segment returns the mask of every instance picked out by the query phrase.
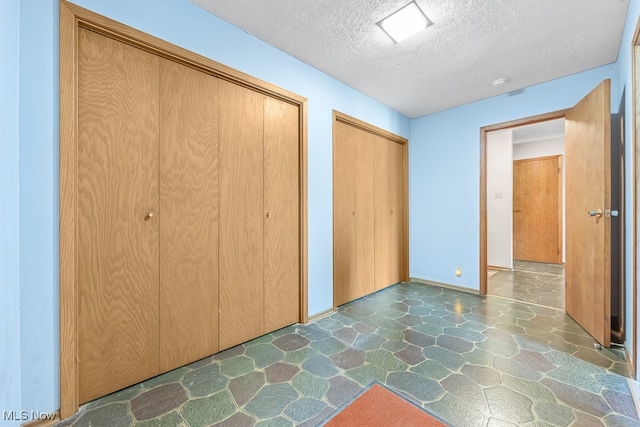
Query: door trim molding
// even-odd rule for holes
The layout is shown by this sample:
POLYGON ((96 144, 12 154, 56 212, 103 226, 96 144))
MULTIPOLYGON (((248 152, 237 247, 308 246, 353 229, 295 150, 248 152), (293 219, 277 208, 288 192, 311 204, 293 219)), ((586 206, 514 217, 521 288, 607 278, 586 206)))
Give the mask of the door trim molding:
POLYGON ((638 248, 638 185, 640 182, 640 171, 638 171, 640 144, 640 122, 636 116, 640 111, 640 83, 638 74, 640 71, 640 67, 638 63, 640 60, 640 20, 639 18, 631 44, 632 59, 631 61, 632 83, 631 120, 631 139, 629 142, 631 146, 631 156, 634 170, 633 177, 633 190, 632 203, 633 215, 632 256, 632 308, 632 352, 631 357, 627 357, 629 364, 631 377, 637 379, 638 354, 637 309, 637 300, 638 296, 637 287, 637 280, 638 274, 637 270, 639 261, 638 248))
POLYGON ((78 338, 78 321, 77 317, 78 303, 76 222, 77 218, 77 81, 78 29, 84 28, 200 71, 251 89, 298 107, 299 149, 299 176, 300 278, 300 303, 299 322, 305 324, 308 320, 308 272, 307 175, 307 148, 308 112, 307 99, 284 89, 157 38, 65 1, 60 0, 59 55, 59 146, 59 283, 60 335, 60 415, 63 420, 76 413, 79 407, 78 338))
POLYGON ((563 118, 568 110, 565 109, 556 111, 486 126, 480 128, 480 222, 479 226, 480 230, 480 272, 479 295, 487 295, 487 261, 488 257, 487 236, 487 134, 490 132, 557 119, 563 118))

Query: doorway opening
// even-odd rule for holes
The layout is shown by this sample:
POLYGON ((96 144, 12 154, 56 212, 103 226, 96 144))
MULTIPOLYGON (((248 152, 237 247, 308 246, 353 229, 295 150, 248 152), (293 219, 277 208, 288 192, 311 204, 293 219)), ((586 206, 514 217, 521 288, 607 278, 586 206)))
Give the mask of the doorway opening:
MULTIPOLYGON (((497 261, 493 258, 490 265, 488 257, 488 205, 490 200, 504 201, 507 194, 512 199, 513 176, 512 172, 513 150, 513 129, 539 124, 551 121, 563 121, 567 110, 561 110, 540 115, 484 127, 480 129, 480 155, 481 161, 480 174, 480 211, 481 215, 480 228, 480 295, 486 295, 488 291, 489 266, 503 268, 508 271, 513 268, 512 246, 513 246, 512 234, 510 231, 507 238, 503 236, 500 245, 503 249, 499 251, 501 259, 497 261), (489 168, 500 168, 505 169, 506 183, 509 187, 509 192, 494 191, 490 195, 487 177, 489 168), (499 151, 504 157, 501 161, 492 155, 492 159, 499 164, 489 164, 488 147, 489 134, 500 138, 497 144, 502 144, 505 148, 499 151)), ((507 221, 507 227, 511 230, 513 225, 512 212, 512 200, 508 200, 503 207, 503 220, 507 221)))
POLYGON ((564 260, 565 256, 564 209, 564 117, 487 132, 487 181, 486 186, 487 202, 487 260, 488 294, 564 310, 564 260))
MULTIPOLYGON (((489 136, 496 131, 508 131, 512 133, 514 128, 559 119, 565 121, 565 222, 566 231, 565 272, 565 299, 564 310, 603 347, 624 342, 624 329, 614 330, 615 326, 624 325, 624 245, 623 195, 624 171, 620 166, 624 164, 624 140, 615 131, 623 114, 611 114, 611 80, 604 80, 599 84, 572 108, 480 128, 480 295, 486 295, 488 290, 488 268, 493 262, 489 262, 488 206, 490 202, 505 197, 499 190, 489 193, 488 184, 489 158, 489 136), (621 198, 612 197, 617 193, 621 198)), ((511 237, 507 240, 511 246, 506 266, 513 269, 513 241, 511 237)), ((532 217, 548 214, 548 208, 534 211, 532 217)), ((507 217, 513 230, 513 206, 507 217)), ((513 169, 510 163, 511 179, 505 181, 513 183, 513 169)), ((513 161, 513 150, 512 141, 508 141, 513 161)))

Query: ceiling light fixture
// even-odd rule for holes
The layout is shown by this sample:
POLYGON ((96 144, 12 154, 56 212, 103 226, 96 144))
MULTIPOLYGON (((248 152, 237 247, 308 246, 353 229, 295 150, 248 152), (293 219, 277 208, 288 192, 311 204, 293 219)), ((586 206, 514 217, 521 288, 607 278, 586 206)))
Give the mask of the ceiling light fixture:
POLYGON ((396 43, 397 43, 429 27, 432 23, 426 16, 416 3, 413 1, 377 23, 377 25, 396 43))

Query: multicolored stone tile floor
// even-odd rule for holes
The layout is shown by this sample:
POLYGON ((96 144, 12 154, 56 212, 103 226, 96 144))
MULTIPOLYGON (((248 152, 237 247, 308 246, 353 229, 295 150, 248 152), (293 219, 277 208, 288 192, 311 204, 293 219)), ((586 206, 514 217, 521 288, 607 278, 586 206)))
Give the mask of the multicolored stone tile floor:
POLYGON ((564 291, 564 269, 563 265, 532 262, 514 260, 513 270, 492 270, 488 280, 488 294, 556 308, 564 309, 565 298, 564 291))
POLYGON ((612 349, 597 350, 591 337, 560 310, 489 296, 483 297, 461 291, 410 282, 398 284, 343 306, 328 316, 304 325, 293 325, 84 405, 76 416, 58 424, 62 426, 235 426, 317 426, 374 380, 385 384, 454 426, 625 426, 640 425, 627 377, 628 371, 623 352, 612 349))

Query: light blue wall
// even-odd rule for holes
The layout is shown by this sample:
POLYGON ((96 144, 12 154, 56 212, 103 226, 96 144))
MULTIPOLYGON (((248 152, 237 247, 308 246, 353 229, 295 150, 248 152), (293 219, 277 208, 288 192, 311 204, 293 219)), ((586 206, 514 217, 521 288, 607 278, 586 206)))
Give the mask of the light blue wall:
POLYGON ((0 343, 0 425, 5 426, 19 426, 19 421, 3 421, 2 411, 21 411, 20 346, 20 309, 19 228, 19 125, 18 121, 19 93, 18 89, 19 81, 20 0, 5 0, 0 3, 0 155, 0 343))
MULTIPOLYGON (((625 91, 625 172, 626 176, 625 183, 625 194, 626 208, 625 212, 626 244, 626 319, 625 326, 627 347, 631 354, 636 337, 633 336, 633 277, 634 263, 633 254, 634 246, 638 243, 633 241, 634 230, 633 215, 635 207, 633 205, 635 164, 633 160, 633 97, 632 90, 633 86, 632 71, 632 47, 633 39, 640 15, 640 1, 630 1, 628 15, 617 60, 618 74, 618 90, 616 98, 619 106, 623 91, 625 91)), ((633 355, 634 360, 638 355, 633 355)))
MULTIPOLYGON (((20 188, 19 201, 20 211, 19 246, 15 235, 19 225, 16 217, 6 231, 14 234, 9 250, 17 252, 20 247, 21 302, 30 309, 7 319, 7 332, 21 330, 21 366, 22 410, 50 411, 59 408, 58 279, 58 73, 58 0, 10 0, 11 4, 21 4, 20 79, 20 188)), ((407 138, 411 132, 409 119, 243 32, 184 0, 136 0, 77 0, 79 5, 301 95, 308 99, 308 253, 309 265, 309 314, 313 315, 332 308, 332 110, 336 109, 407 138)), ((2 201, 17 197, 17 176, 14 185, 15 194, 2 194, 2 201)), ((17 154, 15 160, 8 171, 18 170, 17 154)), ((14 394, 20 387, 10 389, 14 394)))
POLYGON ((59 383, 58 285, 58 64, 57 34, 58 30, 58 3, 53 1, 31 0, 21 0, 20 81, 20 247, 21 305, 26 308, 21 311, 22 395, 22 409, 29 411, 50 411, 58 408, 59 383))
MULTIPOLYGON (((569 107, 603 79, 614 77, 613 93, 621 93, 616 80, 630 82, 630 74, 615 64, 529 88, 519 95, 497 97, 411 121, 325 75, 182 0, 108 0, 76 0, 82 6, 306 97, 309 101, 308 144, 309 315, 332 308, 332 207, 331 120, 333 108, 410 139, 410 259, 412 276, 478 289, 479 207, 479 127, 569 107), (453 274, 457 265, 463 266, 464 274, 459 280, 453 274)), ((0 183, 0 270, 2 307, 0 317, 0 405, 18 405, 20 409, 50 411, 59 407, 58 282, 58 175, 57 40, 58 4, 56 0, 3 0, 0 7, 0 27, 3 77, 0 86, 0 119, 3 142, 0 146, 0 183), (29 308, 20 313, 19 304, 29 308)), ((632 3, 631 23, 637 21, 637 3, 632 3)))
POLYGON ((479 253, 480 131, 481 127, 571 107, 604 79, 613 77, 612 86, 615 94, 616 65, 612 64, 585 72, 530 87, 518 94, 499 96, 412 120, 411 129, 410 162, 410 276, 473 289, 479 289, 479 253), (463 266, 463 275, 459 279, 455 275, 456 266, 463 266))

